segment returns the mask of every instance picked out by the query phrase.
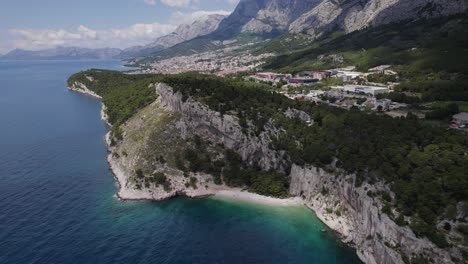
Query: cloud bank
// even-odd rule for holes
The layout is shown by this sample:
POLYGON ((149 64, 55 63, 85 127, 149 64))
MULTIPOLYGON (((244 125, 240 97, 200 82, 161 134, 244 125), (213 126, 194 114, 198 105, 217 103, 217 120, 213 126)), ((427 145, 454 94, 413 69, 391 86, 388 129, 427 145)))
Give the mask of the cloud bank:
MULTIPOLYGON (((228 15, 230 12, 222 10, 216 11, 206 11, 201 10, 193 12, 183 12, 177 11, 172 14, 167 24, 156 23, 148 24, 136 24, 123 28, 117 28, 102 30, 95 30, 89 27, 82 25, 78 26, 76 30, 52 29, 12 29, 8 30, 8 37, 0 48, 4 51, 15 49, 38 50, 51 48, 59 46, 73 47, 100 48, 108 47, 117 48, 125 48, 133 46, 142 45, 152 42, 158 37, 168 34, 175 30, 179 24, 189 24, 198 19, 214 14, 228 15)), ((188 0, 172 1, 167 0, 165 1, 179 4, 185 1, 194 2, 188 0)), ((156 0, 144 0, 150 2, 156 0)))

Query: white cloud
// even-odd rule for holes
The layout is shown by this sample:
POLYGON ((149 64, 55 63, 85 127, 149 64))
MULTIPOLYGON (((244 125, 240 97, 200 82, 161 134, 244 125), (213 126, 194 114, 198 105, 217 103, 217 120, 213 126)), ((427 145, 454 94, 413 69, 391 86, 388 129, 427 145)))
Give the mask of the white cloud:
POLYGON ((56 30, 44 29, 46 30, 24 29, 13 29, 9 30, 10 38, 10 48, 15 48, 35 50, 50 48, 58 46, 73 46, 94 48, 107 47, 114 47, 123 48, 131 46, 145 44, 152 41, 158 37, 172 32, 176 26, 167 24, 152 23, 154 24, 137 24, 124 28, 105 30, 93 30, 85 26, 81 25, 73 32, 60 29, 56 30))
MULTIPOLYGON (((160 0, 161 3, 168 6, 172 7, 181 8, 186 8, 190 7, 194 8, 194 4, 199 4, 201 0, 160 0)), ((239 3, 240 0, 210 0, 208 1, 226 2, 232 5, 239 3)), ((156 0, 145 0, 143 1, 149 5, 156 5, 156 0)))
POLYGON ((156 5, 156 0, 144 0, 145 3, 152 6, 156 5))
POLYGON ((192 4, 194 3, 198 3, 200 1, 198 0, 160 0, 162 4, 164 4, 168 6, 175 7, 188 7, 192 4))

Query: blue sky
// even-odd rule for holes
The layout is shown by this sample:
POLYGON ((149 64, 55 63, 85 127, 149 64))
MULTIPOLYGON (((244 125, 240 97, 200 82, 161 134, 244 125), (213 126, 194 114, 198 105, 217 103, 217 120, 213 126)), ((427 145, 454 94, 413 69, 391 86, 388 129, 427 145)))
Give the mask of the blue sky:
POLYGON ((178 25, 182 23, 190 23, 196 19, 212 13, 218 13, 227 14, 235 8, 238 0, 72 0, 2 0, 0 4, 0 54, 15 48, 31 49, 35 50, 53 47, 58 45, 65 46, 100 47, 108 46, 122 48, 140 44, 145 44, 157 37, 171 32, 178 25))

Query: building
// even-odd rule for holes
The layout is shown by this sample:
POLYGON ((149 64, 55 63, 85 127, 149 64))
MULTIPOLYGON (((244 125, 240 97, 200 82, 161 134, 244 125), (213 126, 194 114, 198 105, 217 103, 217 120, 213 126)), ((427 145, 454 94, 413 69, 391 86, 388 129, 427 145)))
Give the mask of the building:
POLYGON ((337 77, 342 77, 344 81, 349 81, 356 78, 364 76, 365 74, 361 72, 348 71, 338 70, 337 75, 337 77))
POLYGON ((261 73, 256 73, 255 77, 259 78, 273 81, 275 80, 282 79, 286 79, 290 77, 290 75, 288 74, 280 74, 268 72, 259 72, 261 73))
POLYGON ((299 77, 308 77, 313 79, 320 80, 324 79, 329 78, 332 76, 332 72, 330 71, 304 71, 298 74, 299 77))
POLYGON ((382 65, 375 67, 368 70, 370 72, 383 72, 392 66, 390 65, 382 65))
POLYGON ((462 112, 453 116, 453 122, 457 124, 459 127, 466 126, 468 123, 468 113, 466 112, 462 112))
POLYGON ((295 77, 297 78, 290 78, 288 81, 289 84, 309 85, 311 85, 317 83, 318 81, 317 79, 309 78, 301 78, 295 77))
POLYGON ((356 94, 361 95, 366 95, 375 96, 379 94, 389 93, 391 89, 384 87, 375 86, 357 85, 347 85, 343 86, 338 86, 330 87, 335 90, 340 90, 343 92, 356 94))
POLYGON ((392 101, 388 99, 382 99, 380 100, 376 100, 375 102, 375 106, 374 110, 382 111, 386 111, 390 110, 390 108, 392 101))
POLYGON ((330 73, 332 72, 326 71, 314 71, 313 74, 312 78, 320 80, 330 78, 332 74, 330 73))

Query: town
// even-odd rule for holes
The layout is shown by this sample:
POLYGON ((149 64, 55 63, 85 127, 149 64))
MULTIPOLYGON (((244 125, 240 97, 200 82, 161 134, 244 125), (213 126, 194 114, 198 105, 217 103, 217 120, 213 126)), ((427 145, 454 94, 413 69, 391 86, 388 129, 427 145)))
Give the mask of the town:
POLYGON ((171 74, 175 74, 187 72, 197 72, 207 74, 214 74, 220 76, 225 76, 242 72, 246 72, 254 70, 261 65, 264 64, 266 59, 274 56, 274 54, 267 53, 258 55, 253 55, 248 51, 243 51, 242 48, 249 45, 241 45, 237 46, 229 47, 223 49, 217 50, 185 56, 178 56, 157 61, 156 62, 142 65, 144 69, 135 73, 150 73, 171 74))
POLYGON ((378 99, 379 95, 391 93, 397 82, 391 83, 372 83, 367 80, 367 76, 374 74, 396 75, 395 71, 389 70, 390 65, 383 65, 372 69, 367 73, 355 71, 355 67, 352 66, 344 68, 316 71, 304 71, 294 75, 290 74, 263 72, 258 72, 254 75, 245 77, 245 80, 266 83, 278 89, 280 93, 291 99, 300 100, 308 100, 320 104, 327 104, 349 110, 354 107, 382 112, 389 111, 401 108, 406 107, 406 104, 398 103, 384 98, 378 99))
MULTIPOLYGON (((296 73, 283 73, 265 72, 261 67, 267 60, 276 55, 270 54, 253 55, 248 49, 244 49, 246 45, 239 45, 208 52, 185 56, 178 56, 168 59, 164 59, 145 65, 141 69, 131 72, 135 74, 149 73, 166 74, 175 74, 189 72, 195 72, 229 78, 242 76, 243 80, 253 82, 267 84, 276 92, 294 100, 305 100, 349 110, 353 108, 385 114, 395 118, 407 116, 410 112, 418 118, 425 118, 424 111, 415 110, 405 103, 392 101, 388 95, 394 92, 394 87, 399 84, 398 73, 393 70, 391 65, 381 65, 370 69, 366 72, 358 71, 355 66, 322 70, 307 70, 296 73)), ((468 113, 462 112, 453 116, 452 121, 447 127, 467 132, 468 113)))

